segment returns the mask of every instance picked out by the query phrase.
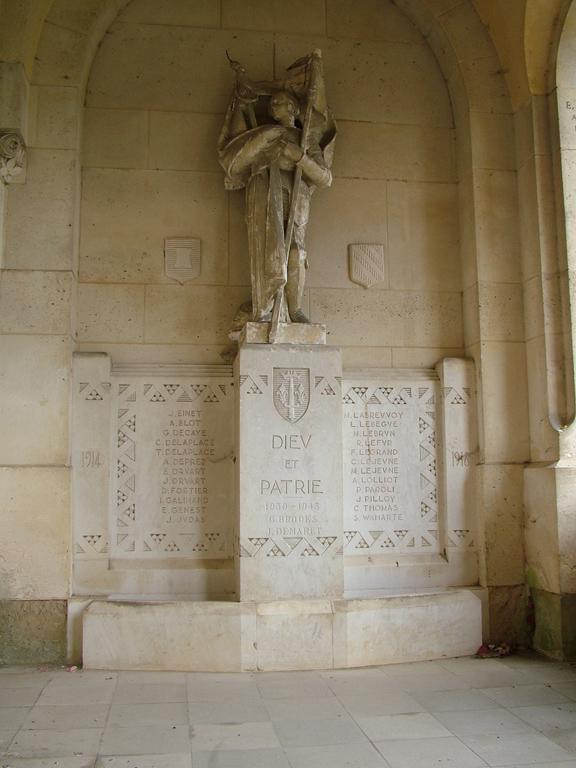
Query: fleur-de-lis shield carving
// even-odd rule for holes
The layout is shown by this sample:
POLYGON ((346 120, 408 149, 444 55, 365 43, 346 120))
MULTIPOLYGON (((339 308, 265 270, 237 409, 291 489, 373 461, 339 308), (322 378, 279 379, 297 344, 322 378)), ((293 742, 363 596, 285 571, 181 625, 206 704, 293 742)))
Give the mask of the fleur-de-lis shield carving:
POLYGON ((281 417, 290 423, 294 423, 300 420, 308 409, 310 398, 310 370, 303 368, 274 368, 273 377, 273 400, 275 408, 281 417))

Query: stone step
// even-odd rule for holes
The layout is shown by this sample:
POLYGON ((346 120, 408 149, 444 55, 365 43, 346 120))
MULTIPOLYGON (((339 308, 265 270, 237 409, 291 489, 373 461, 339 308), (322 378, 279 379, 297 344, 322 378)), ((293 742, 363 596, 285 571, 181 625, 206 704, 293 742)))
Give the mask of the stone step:
POLYGON ((482 643, 481 601, 466 588, 427 593, 364 599, 278 601, 274 602, 136 602, 95 600, 85 610, 83 620, 83 662, 86 669, 159 670, 222 672, 351 668, 461 656, 473 654, 482 643))

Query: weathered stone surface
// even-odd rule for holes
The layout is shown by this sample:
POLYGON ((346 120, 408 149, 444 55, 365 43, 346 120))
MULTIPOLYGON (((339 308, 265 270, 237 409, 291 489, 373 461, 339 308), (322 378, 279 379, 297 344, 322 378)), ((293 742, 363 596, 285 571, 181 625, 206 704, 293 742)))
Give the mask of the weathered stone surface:
POLYGON ((532 601, 533 625, 530 629, 533 635, 531 639, 534 648, 554 658, 563 658, 563 637, 562 596, 558 593, 537 589, 530 589, 530 596, 532 601))
POLYGON ((11 364, 0 367, 0 386, 4 394, 0 406, 1 433, 11 437, 0 442, 0 463, 4 465, 65 465, 68 455, 68 415, 69 411, 68 392, 70 357, 70 340, 69 336, 29 334, 12 334, 0 336, 0 355, 3 360, 9 360, 11 364))
POLYGON ((272 35, 260 32, 243 32, 241 36, 232 31, 156 24, 144 25, 118 24, 111 27, 93 64, 87 90, 87 106, 94 107, 198 112, 215 114, 224 112, 231 87, 229 66, 224 51, 229 50, 235 59, 240 60, 255 79, 271 79, 273 54, 272 35), (198 67, 198 59, 189 53, 195 50, 201 52, 202 66, 198 67))
POLYGON ((372 179, 365 180, 336 178, 330 190, 320 190, 314 194, 313 202, 314 208, 308 231, 307 242, 309 265, 307 284, 312 288, 347 288, 353 291, 358 289, 350 283, 347 260, 348 245, 355 242, 388 243, 387 185, 385 181, 372 179))
POLYGON ((214 149, 214 143, 222 121, 222 115, 174 112, 150 112, 149 168, 221 172, 214 149))
POLYGON ((220 19, 219 5, 210 0, 195 0, 194 4, 186 0, 170 0, 170 2, 159 5, 155 0, 132 0, 119 15, 118 20, 123 23, 138 24, 163 24, 177 26, 219 27, 220 19))
POLYGON ((409 43, 423 43, 422 37, 418 29, 408 20, 406 16, 391 3, 383 3, 378 0, 357 0, 352 6, 345 0, 327 0, 327 17, 328 33, 331 37, 340 38, 368 39, 409 43))
POLYGON ((327 323, 330 343, 353 346, 389 346, 402 348, 436 346, 459 347, 462 343, 462 315, 461 296, 457 293, 443 293, 433 294, 416 291, 386 291, 374 289, 367 292, 360 288, 348 291, 325 288, 310 288, 312 322, 320 321, 327 323))
POLYGON ((301 29, 306 29, 309 34, 321 34, 325 32, 326 13, 324 2, 320 0, 294 0, 289 4, 281 2, 269 2, 269 0, 252 0, 249 5, 244 5, 233 0, 222 0, 222 24, 224 28, 281 32, 292 32, 299 33, 301 29))
POLYGON ((82 163, 84 168, 148 168, 148 150, 149 116, 145 111, 118 109, 95 109, 85 108, 84 114, 82 163))
POLYGON ((73 236, 72 225, 74 220, 75 156, 72 150, 32 149, 28 151, 26 184, 11 185, 6 203, 6 237, 5 266, 15 269, 71 269, 73 236))
POLYGON ((29 94, 29 85, 24 66, 18 62, 3 61, 0 66, 0 92, 1 96, 0 115, 0 123, 4 129, 11 128, 19 131, 28 142, 28 119, 27 106, 29 94))
POLYGON ((496 586, 488 588, 489 622, 489 642, 500 643, 507 643, 513 646, 527 647, 530 643, 532 629, 529 622, 527 591, 524 584, 512 586, 496 586))
POLYGON ((120 342, 140 342, 144 341, 145 299, 145 291, 144 286, 87 284, 78 285, 78 307, 78 336, 81 341, 120 342))
POLYGON ((330 98, 336 119, 397 124, 420 124, 437 127, 448 127, 452 125, 451 111, 446 89, 431 50, 426 46, 419 44, 408 45, 403 42, 386 43, 364 40, 360 47, 355 40, 326 38, 315 36, 278 34, 276 38, 276 74, 280 75, 284 68, 316 47, 322 48, 326 72, 339 73, 330 84, 330 98))
POLYGON ((391 289, 404 290, 451 291, 460 289, 461 283, 457 204, 457 187, 451 184, 392 182, 388 185, 389 194, 388 217, 389 284, 391 289))
POLYGON ((3 467, 0 471, 0 502, 3 512, 3 543, 0 576, 0 598, 11 600, 44 600, 63 599, 68 595, 69 562, 70 501, 69 492, 70 472, 64 467, 3 467))
POLYGON ((66 600, 0 600, 0 664, 11 665, 30 665, 48 663, 62 663, 66 658, 66 632, 67 604, 66 600))
POLYGON ((478 265, 478 277, 481 281, 500 282, 518 282, 520 277, 518 210, 518 189, 516 175, 513 171, 493 170, 478 170, 474 176, 474 189, 476 209, 476 229, 477 245, 483 257, 478 265))
POLYGON ((335 601, 334 636, 334 668, 376 665, 402 659, 413 660, 438 658, 439 646, 445 646, 441 656, 471 655, 477 648, 482 635, 481 622, 481 608, 479 599, 470 592, 456 589, 452 592, 363 600, 335 601))
POLYGON ((479 349, 473 346, 473 355, 482 357, 477 363, 480 367, 482 378, 481 390, 484 406, 483 441, 486 460, 491 463, 510 463, 523 462, 528 459, 529 442, 528 437, 528 402, 526 380, 526 355, 524 345, 520 342, 483 342, 479 349), (508 416, 509 422, 502 419, 503 412, 508 416), (514 429, 508 428, 508 423, 514 423, 514 429))
POLYGON ((471 141, 474 148, 474 157, 473 162, 475 167, 494 170, 516 170, 514 123, 512 115, 487 112, 471 111, 470 116, 471 141))
POLYGON ((31 91, 30 144, 38 148, 71 149, 76 149, 78 131, 79 91, 75 88, 52 86, 34 86, 31 91))
POLYGON ((168 283, 164 273, 164 241, 166 237, 196 237, 202 240, 204 253, 202 274, 198 281, 204 284, 225 284, 227 273, 227 217, 224 192, 220 176, 212 173, 139 170, 97 169, 84 169, 83 182, 83 236, 80 255, 80 274, 83 281, 106 283, 168 283))
POLYGON ((352 177, 366 179, 386 179, 404 181, 421 181, 454 182, 456 177, 455 158, 455 137, 452 128, 431 128, 418 125, 398 125, 387 123, 364 123, 350 120, 339 123, 338 153, 335 159, 334 172, 337 177, 352 177))
POLYGON ((35 63, 32 80, 35 84, 51 86, 74 85, 80 85, 82 66, 86 49, 86 35, 72 28, 53 23, 48 23, 43 28, 43 33, 40 37, 35 63))
POLYGON ((478 468, 478 482, 479 506, 483 515, 482 523, 484 556, 486 571, 486 585, 491 586, 518 585, 524 582, 524 550, 523 467, 519 465, 483 465, 478 468))
POLYGON ((15 333, 65 335, 71 331, 71 300, 73 284, 73 275, 68 272, 59 272, 6 270, 2 275, 0 286, 0 302, 2 306, 2 313, 0 319, 0 332, 5 333, 15 333))
POLYGON ((472 654, 481 644, 481 605, 479 599, 467 590, 449 590, 444 592, 367 600, 316 600, 239 603, 222 602, 146 604, 94 601, 84 613, 84 666, 95 669, 157 669, 234 672, 245 670, 327 669, 366 666, 472 654))
POLYGON ((170 285, 160 286, 149 286, 146 291, 145 334, 146 342, 157 344, 168 344, 225 345, 229 343, 228 334, 238 308, 249 299, 250 289, 224 286, 201 286, 194 284, 187 284, 183 286, 170 285))

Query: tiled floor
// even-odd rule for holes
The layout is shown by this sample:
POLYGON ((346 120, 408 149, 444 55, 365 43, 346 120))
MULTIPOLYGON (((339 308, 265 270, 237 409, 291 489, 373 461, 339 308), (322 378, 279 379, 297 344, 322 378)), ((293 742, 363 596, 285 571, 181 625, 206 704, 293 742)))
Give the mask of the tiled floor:
POLYGON ((514 656, 501 660, 460 659, 345 671, 242 674, 199 674, 140 672, 68 672, 62 669, 44 670, 0 669, 0 768, 276 768, 408 768, 501 766, 543 768, 576 768, 576 666, 553 663, 536 657, 514 656))

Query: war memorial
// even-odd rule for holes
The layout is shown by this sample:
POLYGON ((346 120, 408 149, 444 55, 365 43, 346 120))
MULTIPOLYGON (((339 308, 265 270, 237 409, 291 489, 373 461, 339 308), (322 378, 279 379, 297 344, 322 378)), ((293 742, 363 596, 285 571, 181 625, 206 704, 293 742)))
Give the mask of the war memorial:
POLYGON ((573 517, 575 472, 573 328, 575 12, 569 0, 515 0, 505 13, 497 0, 165 0, 16 0, 7 4, 0 42, 0 314, 1 380, 0 453, 2 663, 80 662, 88 669, 228 672, 337 669, 469 655, 485 640, 532 648, 559 659, 574 656, 576 572, 573 517))

